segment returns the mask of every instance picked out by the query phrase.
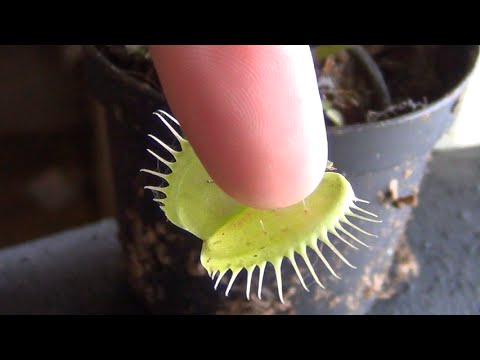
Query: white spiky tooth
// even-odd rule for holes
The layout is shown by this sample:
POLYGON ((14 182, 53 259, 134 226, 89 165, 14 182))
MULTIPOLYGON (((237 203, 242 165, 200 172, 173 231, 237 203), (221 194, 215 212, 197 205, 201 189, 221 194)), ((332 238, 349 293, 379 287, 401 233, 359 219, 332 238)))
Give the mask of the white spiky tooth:
POLYGON ((381 223, 382 221, 380 220, 376 220, 359 215, 355 213, 350 210, 349 210, 345 212, 347 216, 348 215, 365 221, 377 223, 381 223))
POLYGON ((362 208, 353 203, 349 206, 357 210, 373 217, 378 218, 378 216, 377 215, 362 208))
POLYGON ((254 266, 247 270, 246 291, 246 296, 247 300, 250 300, 250 296, 251 286, 252 277, 255 267, 256 266, 254 266))
POLYGON ((212 280, 214 280, 215 276, 216 275, 218 271, 214 270, 212 270, 211 275, 210 275, 212 280))
POLYGON ((266 264, 266 262, 265 262, 259 266, 260 272, 259 270, 259 275, 258 292, 258 298, 261 299, 261 295, 262 289, 263 280, 266 264))
POLYGON ((214 286, 214 289, 217 290, 217 288, 221 280, 226 273, 228 271, 223 271, 222 273, 221 271, 214 286))
POLYGON ((302 200, 304 211, 307 212, 308 212, 308 209, 306 204, 306 200, 304 199, 302 200))
POLYGON ((152 175, 156 176, 164 180, 166 180, 169 176, 168 174, 164 174, 159 172, 148 169, 141 169, 140 172, 143 172, 148 173, 152 175))
POLYGON ((177 132, 159 112, 155 112, 154 115, 155 115, 161 119, 161 120, 164 124, 171 132, 176 138, 179 142, 185 141, 181 135, 177 132))
POLYGON ((351 222, 344 216, 340 221, 341 221, 347 224, 358 231, 366 235, 371 236, 377 238, 378 238, 378 236, 370 233, 362 229, 351 222))
POLYGON ((369 201, 358 198, 356 198, 355 196, 354 201, 362 202, 363 203, 370 204, 370 203, 369 201))
POLYGON ((324 285, 321 283, 317 276, 309 259, 307 254, 306 247, 299 253, 301 255, 308 268, 317 284, 324 289, 325 289, 324 285))
POLYGON ((292 251, 291 255, 288 257, 303 287, 308 293, 309 291, 309 290, 305 283, 300 271, 296 262, 295 259, 293 251, 292 251))
POLYGON ((155 140, 156 142, 165 148, 165 150, 169 151, 172 154, 179 154, 179 151, 175 150, 156 137, 153 135, 149 134, 148 136, 155 140))
POLYGON ((321 260, 325 265, 334 277, 341 279, 335 272, 322 253, 318 247, 315 243, 313 247, 312 245, 312 248, 317 254, 321 260))
POLYGON ((358 250, 358 248, 357 247, 346 240, 341 236, 340 235, 334 227, 333 229, 329 230, 330 233, 334 235, 338 238, 344 243, 349 246, 353 249, 358 250))
POLYGON ((225 296, 227 296, 227 298, 232 287, 234 282, 241 270, 242 269, 240 269, 233 272, 232 270, 232 276, 229 282, 225 292, 225 296))
MULTIPOLYGON (((369 245, 361 241, 356 237, 345 229, 341 224, 338 224, 337 227, 338 229, 358 243, 368 248, 369 248, 369 245)), ((336 235, 339 237, 339 234, 336 235)))
POLYGON ((356 267, 351 264, 340 252, 328 239, 322 239, 322 240, 337 256, 348 266, 354 269, 356 269, 356 267))
POLYGON ((167 160, 163 158, 157 154, 153 151, 149 149, 147 149, 147 153, 148 152, 158 160, 160 161, 167 166, 172 166, 170 165, 174 164, 174 163, 167 160))
POLYGON ((260 219, 259 221, 263 231, 266 231, 265 228, 263 221, 260 219))
POLYGON ((283 294, 283 288, 281 271, 281 267, 283 259, 283 257, 281 257, 279 261, 275 264, 274 265, 274 269, 276 277, 277 284, 278 290, 278 294, 280 299, 282 303, 284 303, 283 294))
POLYGON ((157 203, 161 206, 165 206, 164 202, 161 200, 165 200, 163 199, 158 199, 154 198, 153 201, 157 203))
POLYGON ((179 122, 171 115, 165 111, 163 110, 158 110, 157 112, 162 114, 166 116, 172 121, 176 124, 180 126, 179 122))

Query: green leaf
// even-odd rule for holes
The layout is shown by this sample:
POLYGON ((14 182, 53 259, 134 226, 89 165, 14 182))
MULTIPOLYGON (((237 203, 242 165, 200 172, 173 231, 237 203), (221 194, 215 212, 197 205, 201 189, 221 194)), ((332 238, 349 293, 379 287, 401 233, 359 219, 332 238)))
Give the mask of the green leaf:
POLYGON ((330 55, 341 51, 347 49, 353 45, 315 45, 313 49, 313 52, 316 60, 319 61, 323 60, 325 58, 330 55))
MULTIPOLYGON (((318 246, 318 240, 327 246, 348 265, 354 267, 342 255, 330 241, 328 234, 334 235, 351 246, 337 231, 342 232, 358 243, 367 246, 346 230, 341 223, 347 224, 366 234, 371 235, 350 222, 346 216, 356 217, 368 221, 378 221, 353 213, 351 208, 375 217, 376 216, 358 207, 355 202, 366 202, 356 197, 350 184, 343 175, 332 172, 326 172, 320 184, 314 192, 303 201, 287 208, 271 210, 263 210, 246 207, 233 199, 221 190, 211 179, 188 141, 175 132, 162 115, 172 118, 164 112, 156 113, 177 138, 182 148, 178 153, 156 138, 157 142, 172 153, 176 160, 170 163, 151 152, 159 160, 167 164, 172 171, 169 175, 149 170, 145 171, 165 179, 170 184, 166 187, 148 186, 150 190, 161 191, 167 196, 163 199, 154 199, 164 204, 163 209, 168 219, 177 226, 190 232, 204 241, 201 254, 201 263, 212 277, 218 274, 217 283, 229 271, 233 272, 227 292, 240 271, 246 270, 248 274, 247 289, 247 297, 249 297, 251 276, 256 267, 260 268, 261 278, 267 262, 273 264, 277 277, 279 297, 283 301, 281 270, 281 265, 284 258, 288 258, 296 269, 294 253, 303 257, 317 283, 322 286, 306 255, 307 247, 314 250, 331 273, 336 276, 332 268, 322 254, 318 246)), ((301 275, 297 272, 305 288, 301 275)))

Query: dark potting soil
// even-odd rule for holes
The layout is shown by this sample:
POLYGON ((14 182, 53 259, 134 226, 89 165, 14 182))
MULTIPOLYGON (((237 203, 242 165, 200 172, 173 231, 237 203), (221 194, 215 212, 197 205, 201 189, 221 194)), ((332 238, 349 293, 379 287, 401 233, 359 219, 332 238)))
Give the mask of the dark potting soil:
MULTIPOLYGON (((418 110, 437 100, 443 96, 457 84, 463 74, 455 73, 455 69, 464 68, 453 63, 447 47, 443 45, 364 45, 363 47, 374 61, 386 84, 392 101, 381 109, 375 105, 378 94, 366 67, 351 51, 345 50, 329 56, 322 61, 315 64, 320 91, 323 99, 331 103, 332 107, 343 115, 344 124, 349 124, 387 120, 397 116, 418 110)), ((333 125, 326 113, 327 125, 333 125)))
MULTIPOLYGON (((371 74, 353 50, 343 50, 314 63, 320 92, 324 101, 328 101, 333 109, 340 113, 345 125, 349 124, 387 120, 422 108, 446 94, 459 80, 462 75, 450 69, 464 69, 458 64, 451 64, 458 59, 453 59, 445 45, 365 45, 361 47, 368 53, 383 77, 392 103, 379 105, 379 89, 372 81, 371 74)), ((163 91, 152 62, 146 52, 139 51, 135 52, 128 51, 125 45, 98 45, 98 49, 114 64, 136 79, 147 83, 163 95, 163 91)), ((326 111, 325 116, 327 126, 336 126, 326 111)))

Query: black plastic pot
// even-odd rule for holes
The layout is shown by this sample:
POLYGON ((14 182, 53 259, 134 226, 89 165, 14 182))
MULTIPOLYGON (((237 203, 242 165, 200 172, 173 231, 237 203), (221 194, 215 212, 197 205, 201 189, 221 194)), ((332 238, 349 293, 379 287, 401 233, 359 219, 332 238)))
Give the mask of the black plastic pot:
POLYGON ((221 314, 364 314, 378 295, 390 267, 397 242, 403 233, 422 180, 430 154, 435 143, 454 120, 454 112, 478 53, 478 46, 449 46, 449 56, 457 56, 459 67, 455 85, 439 100, 420 111, 386 121, 327 129, 330 159, 352 184, 357 196, 371 202, 368 208, 384 221, 380 224, 362 223, 362 227, 380 237, 364 239, 372 246, 358 251, 336 244, 353 265, 357 266, 356 270, 348 268, 327 249, 324 253, 343 280, 334 279, 320 262, 315 263, 315 270, 328 290, 323 290, 313 283, 311 276, 304 276, 311 289, 310 294, 304 291, 286 260, 284 282, 285 304, 278 302, 273 270, 267 267, 262 301, 255 298, 248 302, 244 296, 245 280, 240 275, 228 299, 223 295, 224 283, 214 292, 212 283, 199 263, 201 241, 167 222, 162 212, 152 200, 151 193, 142 189, 146 185, 151 185, 154 180, 147 174, 138 172, 142 168, 154 168, 158 165, 146 152, 147 148, 156 148, 145 135, 152 133, 169 141, 168 135, 152 112, 159 109, 169 110, 162 95, 148 85, 138 81, 116 67, 95 46, 85 46, 85 72, 92 94, 105 107, 109 123, 109 132, 117 202, 117 217, 120 227, 119 236, 126 254, 130 282, 135 291, 154 313, 221 314), (398 185, 398 196, 393 196, 387 191, 395 181, 398 185))

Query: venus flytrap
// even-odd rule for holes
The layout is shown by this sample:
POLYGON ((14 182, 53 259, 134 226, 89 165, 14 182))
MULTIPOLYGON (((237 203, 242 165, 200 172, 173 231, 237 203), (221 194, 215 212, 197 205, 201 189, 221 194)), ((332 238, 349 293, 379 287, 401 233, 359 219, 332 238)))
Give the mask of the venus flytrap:
MULTIPOLYGON (((150 150, 148 152, 171 169, 171 173, 166 174, 146 169, 141 170, 166 180, 167 186, 146 186, 156 194, 154 200, 160 205, 169 221, 181 228, 188 231, 203 241, 202 251, 200 257, 201 263, 215 282, 215 290, 228 271, 232 274, 225 293, 227 296, 238 274, 243 270, 247 271, 246 297, 250 298, 251 282, 255 268, 259 269, 258 297, 261 298, 262 282, 267 262, 273 265, 276 277, 279 297, 283 303, 282 276, 281 264, 285 258, 290 261, 303 287, 309 292, 295 260, 295 253, 300 255, 319 286, 324 287, 314 270, 307 253, 307 248, 313 249, 325 266, 335 277, 339 278, 320 250, 319 243, 327 246, 348 266, 355 268, 332 243, 330 238, 334 236, 351 247, 357 249, 350 241, 367 246, 346 229, 345 224, 366 235, 374 236, 352 223, 348 217, 354 217, 365 221, 378 222, 375 215, 358 206, 357 203, 369 203, 356 197, 350 184, 344 176, 338 173, 327 171, 319 185, 313 193, 301 202, 286 208, 270 210, 262 210, 246 207, 227 195, 212 181, 187 140, 180 135, 169 122, 167 118, 178 125, 177 121, 163 110, 155 113, 178 140, 182 150, 176 151, 156 137, 148 135, 175 157, 176 162, 169 162, 150 150), (158 193, 163 193, 164 197, 160 199, 158 193)), ((334 170, 332 162, 326 165, 327 170, 334 170)))

